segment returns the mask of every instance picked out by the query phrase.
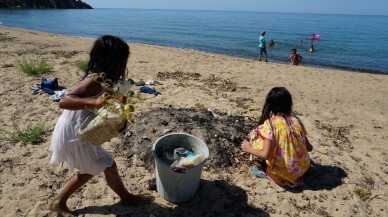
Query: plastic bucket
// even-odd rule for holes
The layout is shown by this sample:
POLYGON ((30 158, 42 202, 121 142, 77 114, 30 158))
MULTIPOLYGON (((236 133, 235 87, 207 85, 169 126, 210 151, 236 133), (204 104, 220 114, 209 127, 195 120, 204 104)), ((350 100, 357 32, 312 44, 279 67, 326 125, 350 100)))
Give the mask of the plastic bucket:
POLYGON ((203 167, 209 156, 209 151, 207 146, 203 141, 192 135, 184 133, 171 133, 173 134, 168 134, 160 138, 154 143, 152 151, 155 159, 156 171, 156 184, 158 193, 165 199, 171 202, 184 202, 189 200, 194 197, 198 189, 199 184, 203 167), (178 173, 172 170, 170 166, 172 162, 168 162, 164 157, 166 153, 172 153, 174 149, 179 147, 183 147, 187 149, 191 149, 196 155, 203 154, 205 158, 201 163, 194 167, 187 169, 185 173, 178 173))

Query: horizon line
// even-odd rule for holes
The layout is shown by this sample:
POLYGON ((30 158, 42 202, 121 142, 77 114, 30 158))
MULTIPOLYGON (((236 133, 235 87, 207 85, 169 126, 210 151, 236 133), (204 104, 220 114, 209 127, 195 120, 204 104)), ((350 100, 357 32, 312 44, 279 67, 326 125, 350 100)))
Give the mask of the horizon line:
POLYGON ((126 9, 147 10, 166 10, 195 11, 205 11, 226 12, 248 12, 269 13, 280 13, 301 14, 310 14, 331 15, 348 15, 369 16, 388 16, 388 14, 366 14, 346 13, 336 13, 324 12, 326 13, 320 12, 294 12, 274 11, 265 11, 245 10, 233 10, 213 9, 185 9, 179 8, 181 9, 161 8, 133 8, 129 7, 125 8, 119 7, 98 7, 94 8, 93 6, 93 9, 126 9))

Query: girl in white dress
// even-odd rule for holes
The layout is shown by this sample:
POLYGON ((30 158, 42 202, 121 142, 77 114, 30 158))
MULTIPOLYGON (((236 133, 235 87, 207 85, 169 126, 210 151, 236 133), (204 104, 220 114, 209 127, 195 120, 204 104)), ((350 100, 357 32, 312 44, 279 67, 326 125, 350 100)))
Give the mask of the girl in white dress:
POLYGON ((70 179, 61 191, 47 207, 52 211, 61 214, 71 214, 71 211, 67 208, 66 202, 73 193, 94 176, 104 172, 109 187, 120 197, 121 201, 124 205, 133 206, 141 205, 148 202, 151 198, 142 196, 136 196, 129 193, 125 187, 118 173, 117 167, 115 162, 111 155, 101 146, 93 145, 80 139, 77 133, 78 125, 85 115, 89 114, 91 109, 99 108, 103 106, 103 101, 97 97, 103 94, 107 94, 101 84, 93 79, 92 73, 99 73, 103 72, 107 75, 105 78, 110 80, 114 83, 125 78, 126 65, 129 54, 129 46, 122 40, 114 36, 105 35, 96 40, 90 54, 90 58, 87 69, 81 83, 77 86, 59 101, 59 107, 65 110, 58 120, 53 133, 50 149, 52 152, 50 163, 55 165, 61 162, 67 162, 70 173, 75 168, 79 170, 77 174, 71 177, 70 179))

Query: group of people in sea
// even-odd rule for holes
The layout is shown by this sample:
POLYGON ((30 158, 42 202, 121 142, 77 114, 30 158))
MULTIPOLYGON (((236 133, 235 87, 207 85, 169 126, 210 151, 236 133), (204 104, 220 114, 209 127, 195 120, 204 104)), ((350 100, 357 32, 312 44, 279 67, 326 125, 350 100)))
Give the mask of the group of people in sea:
MULTIPOLYGON (((259 61, 261 61, 263 54, 264 56, 265 62, 268 62, 267 55, 267 49, 265 35, 266 35, 266 31, 262 31, 259 38, 259 53, 258 57, 259 61)), ((297 54, 297 50, 296 48, 292 48, 291 50, 291 54, 288 58, 288 62, 292 63, 293 65, 297 65, 301 63, 303 59, 301 55, 297 54)), ((319 39, 321 35, 317 35, 313 33, 309 38, 312 42, 319 39)), ((310 53, 316 52, 313 44, 310 44, 312 45, 306 50, 310 53)), ((276 45, 275 40, 271 39, 268 44, 269 47, 273 47, 276 45)), ((302 39, 300 42, 301 46, 302 44, 303 46, 304 42, 302 39)))
MULTIPOLYGON (((110 90, 95 79, 95 75, 103 72, 105 76, 110 82, 105 85, 110 85, 127 80, 126 76, 127 62, 130 53, 128 44, 117 36, 105 35, 96 40, 89 54, 88 66, 79 84, 59 100, 59 106, 63 111, 52 134, 50 149, 52 153, 50 163, 56 165, 66 161, 70 172, 77 168, 78 173, 72 176, 62 189, 48 205, 49 210, 66 216, 72 213, 66 204, 71 195, 84 185, 93 177, 103 172, 107 181, 107 185, 118 195, 123 205, 130 206, 139 206, 149 203, 154 199, 149 195, 135 195, 129 192, 125 186, 120 176, 114 158, 100 145, 94 145, 82 139, 78 133, 79 124, 91 109, 98 109, 104 106, 106 96, 110 94, 110 90)), ((294 114, 292 109, 293 103, 291 93, 284 87, 274 87, 268 93, 256 128, 249 133, 249 140, 244 140, 241 144, 241 150, 257 158, 257 162, 260 162, 261 167, 257 166, 252 167, 252 173, 258 177, 268 179, 285 188, 292 188, 303 184, 303 176, 310 166, 309 152, 314 149, 307 138, 307 131, 298 117, 294 114)), ((264 37, 265 31, 261 36, 261 52, 266 54, 264 37)), ((297 55, 291 61, 301 61, 297 55)))

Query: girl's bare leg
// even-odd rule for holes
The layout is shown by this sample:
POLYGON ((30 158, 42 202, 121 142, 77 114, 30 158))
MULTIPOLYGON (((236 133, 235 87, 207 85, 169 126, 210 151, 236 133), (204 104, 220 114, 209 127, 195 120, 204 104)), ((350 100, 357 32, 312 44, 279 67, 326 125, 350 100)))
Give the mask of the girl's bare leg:
POLYGON ((78 189, 93 177, 93 175, 87 174, 80 174, 78 173, 70 178, 70 179, 66 184, 59 194, 49 203, 48 208, 50 210, 54 212, 56 212, 62 215, 71 214, 71 212, 68 208, 66 204, 67 201, 70 196, 78 189))
POLYGON ((149 196, 141 196, 130 194, 124 185, 120 177, 118 172, 116 163, 114 162, 112 166, 107 168, 104 172, 108 185, 120 198, 123 205, 130 206, 139 206, 150 202, 153 199, 149 196))

